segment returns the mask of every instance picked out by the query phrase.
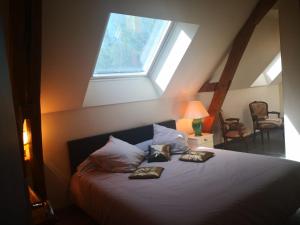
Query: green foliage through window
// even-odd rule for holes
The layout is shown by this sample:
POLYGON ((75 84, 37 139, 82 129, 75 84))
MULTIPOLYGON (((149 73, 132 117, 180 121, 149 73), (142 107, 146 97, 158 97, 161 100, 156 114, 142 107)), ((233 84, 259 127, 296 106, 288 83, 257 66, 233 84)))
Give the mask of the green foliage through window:
POLYGON ((141 74, 146 75, 148 72, 164 40, 171 23, 170 21, 127 15, 111 13, 109 19, 98 57, 94 72, 94 76, 108 76, 116 74, 118 75, 127 74, 141 74))

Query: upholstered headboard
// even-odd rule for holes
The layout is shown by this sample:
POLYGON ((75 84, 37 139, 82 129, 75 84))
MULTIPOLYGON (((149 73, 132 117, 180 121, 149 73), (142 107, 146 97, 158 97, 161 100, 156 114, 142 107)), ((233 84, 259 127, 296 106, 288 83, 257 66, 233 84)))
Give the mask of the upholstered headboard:
MULTIPOLYGON (((93 152, 97 150, 106 144, 108 140, 110 135, 125 141, 131 144, 136 144, 153 138, 153 124, 121 131, 118 131, 110 133, 102 134, 90 137, 87 137, 75 140, 68 141, 69 154, 71 170, 72 175, 76 171, 76 167, 82 162, 93 152)), ((176 129, 176 123, 173 119, 168 121, 157 123, 164 126, 170 128, 176 129)))

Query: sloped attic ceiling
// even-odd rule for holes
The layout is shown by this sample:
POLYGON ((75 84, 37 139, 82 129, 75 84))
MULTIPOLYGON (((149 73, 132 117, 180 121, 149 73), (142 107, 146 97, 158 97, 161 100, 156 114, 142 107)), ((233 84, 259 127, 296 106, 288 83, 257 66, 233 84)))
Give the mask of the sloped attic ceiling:
MULTIPOLYGON (((244 53, 235 75, 231 85, 230 89, 238 89, 249 88, 252 84, 266 68, 270 63, 276 56, 280 51, 280 38, 279 31, 278 10, 272 8, 268 13, 261 21, 256 27, 254 32, 244 53)), ((227 58, 226 56, 213 75, 210 81, 213 82, 217 82, 219 79, 224 68, 227 58)), ((271 84, 277 84, 281 81, 280 76, 271 84)))
POLYGON ((207 79, 230 45, 235 36, 249 15, 256 4, 258 0, 229 0, 225 1, 215 0, 128 0, 112 0, 108 1, 100 0, 75 1, 69 0, 43 0, 42 43, 42 70, 41 103, 42 113, 70 110, 81 108, 85 95, 89 80, 92 74, 99 48, 99 43, 105 29, 105 20, 110 12, 115 12, 133 15, 157 18, 190 23, 199 24, 199 30, 174 75, 163 97, 176 97, 194 95, 207 79))

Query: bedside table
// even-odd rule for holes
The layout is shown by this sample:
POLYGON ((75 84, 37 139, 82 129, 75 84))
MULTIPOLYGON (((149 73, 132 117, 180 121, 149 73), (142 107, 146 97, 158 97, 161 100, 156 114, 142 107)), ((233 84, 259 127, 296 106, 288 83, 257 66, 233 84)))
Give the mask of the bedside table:
POLYGON ((202 133, 202 136, 200 136, 190 135, 188 138, 188 143, 189 147, 193 149, 199 147, 207 147, 212 148, 214 147, 213 138, 213 134, 211 133, 202 133))

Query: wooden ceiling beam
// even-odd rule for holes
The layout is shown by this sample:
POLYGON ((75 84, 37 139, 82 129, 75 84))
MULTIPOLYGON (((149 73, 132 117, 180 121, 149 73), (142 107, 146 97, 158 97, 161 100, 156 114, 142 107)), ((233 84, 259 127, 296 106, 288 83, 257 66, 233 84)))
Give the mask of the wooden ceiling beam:
POLYGON ((240 61, 247 46, 256 26, 273 6, 278 0, 260 0, 241 29, 233 41, 231 50, 227 61, 216 89, 209 108, 208 111, 210 115, 204 122, 204 132, 211 132, 214 124, 216 116, 221 109, 226 96, 240 61))
POLYGON ((202 85, 202 86, 199 90, 199 92, 211 92, 217 90, 217 88, 219 84, 219 82, 213 82, 209 83, 211 82, 206 82, 206 83, 202 85))
POLYGON ((204 84, 200 89, 199 92, 213 92, 217 89, 219 82, 207 82, 205 83, 204 84))

